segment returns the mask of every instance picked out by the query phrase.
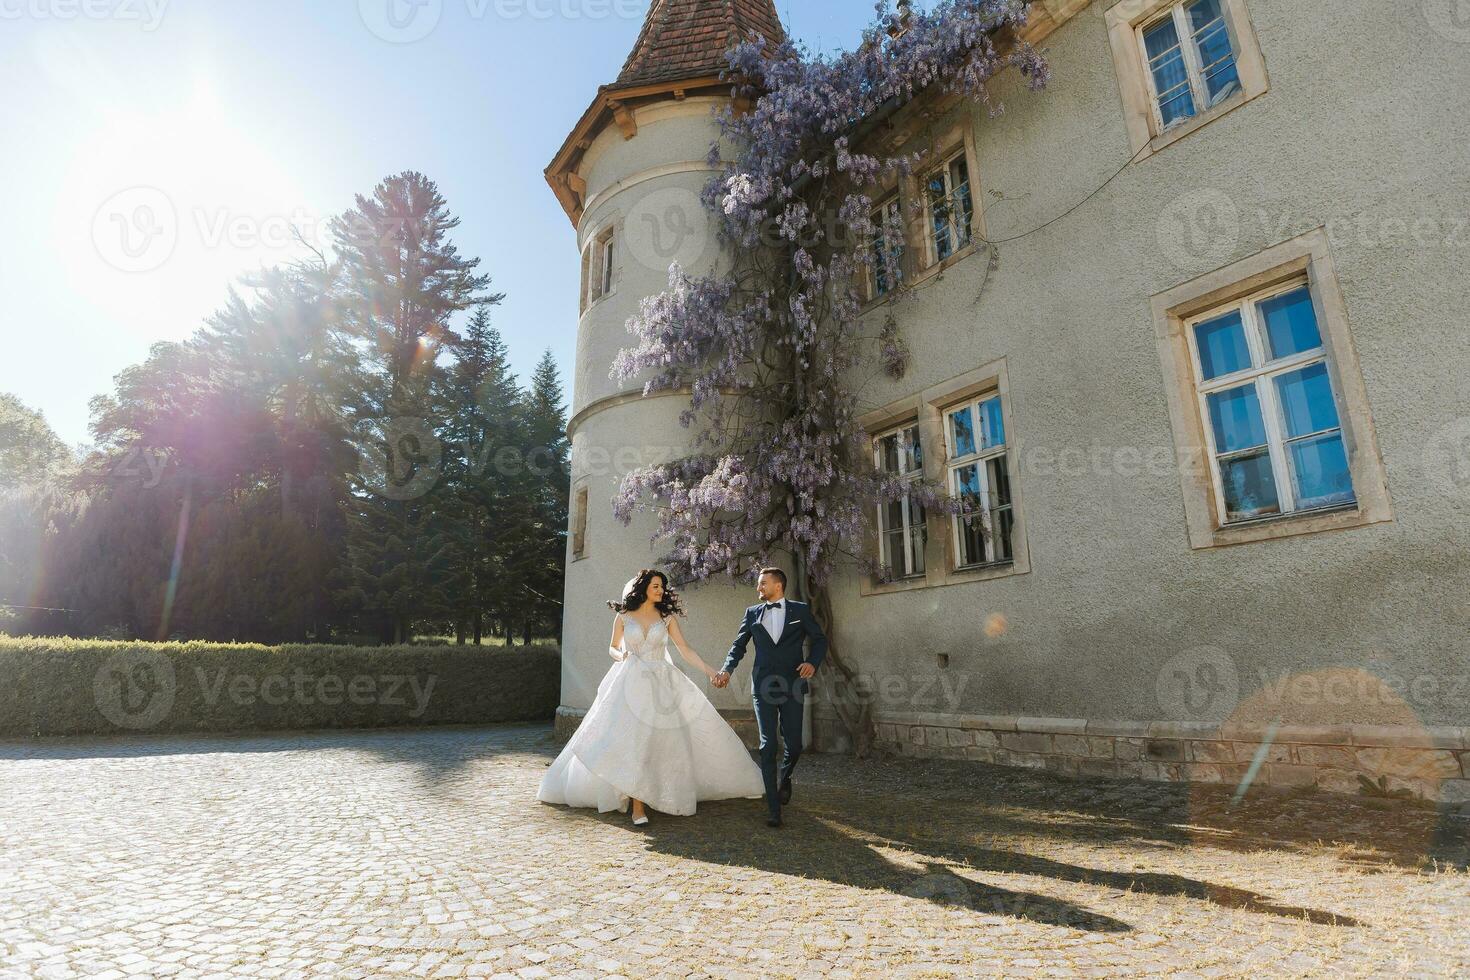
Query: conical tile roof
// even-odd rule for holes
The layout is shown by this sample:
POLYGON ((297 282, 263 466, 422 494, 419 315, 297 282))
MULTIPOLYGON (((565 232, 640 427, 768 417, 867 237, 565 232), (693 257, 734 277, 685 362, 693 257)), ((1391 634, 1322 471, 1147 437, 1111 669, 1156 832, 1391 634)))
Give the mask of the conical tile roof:
POLYGON ((773 41, 784 39, 784 32, 772 0, 654 0, 637 41, 613 87, 618 88, 715 76, 726 68, 725 52, 753 32, 773 41))

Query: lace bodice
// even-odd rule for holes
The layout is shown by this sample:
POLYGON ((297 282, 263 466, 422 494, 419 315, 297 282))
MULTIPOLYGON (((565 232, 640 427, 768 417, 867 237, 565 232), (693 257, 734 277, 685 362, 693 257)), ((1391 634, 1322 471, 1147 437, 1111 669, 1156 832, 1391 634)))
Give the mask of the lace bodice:
POLYGON ((665 660, 667 656, 668 629, 666 620, 661 620, 646 629, 631 616, 623 615, 624 628, 623 642, 629 653, 645 661, 665 660))

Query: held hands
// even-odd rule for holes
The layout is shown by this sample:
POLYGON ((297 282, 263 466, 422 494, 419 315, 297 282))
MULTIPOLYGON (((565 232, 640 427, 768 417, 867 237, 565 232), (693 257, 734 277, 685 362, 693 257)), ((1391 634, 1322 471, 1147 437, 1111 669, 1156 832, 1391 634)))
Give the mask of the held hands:
MULTIPOLYGON (((710 676, 711 685, 717 688, 723 688, 727 686, 731 676, 722 670, 710 676)), ((809 679, 815 674, 816 668, 809 663, 803 663, 797 667, 798 676, 804 679, 809 679)))

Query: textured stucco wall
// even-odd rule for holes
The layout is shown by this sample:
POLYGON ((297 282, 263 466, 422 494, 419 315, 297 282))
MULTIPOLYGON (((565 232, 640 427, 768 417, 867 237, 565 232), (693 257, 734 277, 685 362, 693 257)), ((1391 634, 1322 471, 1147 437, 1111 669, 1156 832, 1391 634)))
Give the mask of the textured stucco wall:
MULTIPOLYGON (((623 475, 634 467, 677 457, 687 452, 690 433, 677 423, 688 397, 636 398, 640 385, 620 385, 607 376, 616 353, 634 341, 624 325, 643 298, 666 288, 669 262, 677 260, 689 273, 706 273, 720 261, 709 216, 698 198, 711 173, 704 169, 648 176, 666 164, 703 161, 717 132, 708 101, 691 99, 686 107, 663 106, 639 114, 639 135, 626 141, 615 126, 603 131, 594 142, 585 171, 591 206, 579 225, 582 242, 613 221, 618 229, 613 292, 588 307, 579 326, 573 405, 572 494, 585 485, 589 496, 585 557, 574 561, 569 544, 563 628, 563 706, 574 710, 589 707, 611 662, 606 651, 614 616, 605 604, 640 567, 657 567, 662 548, 650 545, 654 517, 640 513, 628 528, 615 521, 610 506, 623 475), (631 399, 607 401, 620 392, 634 394, 631 399)), ((691 588, 677 581, 689 615, 681 622, 687 642, 712 666, 719 666, 736 631, 741 611, 756 600, 753 589, 720 582, 691 588)), ((707 690, 720 708, 749 709, 748 678, 743 668, 740 677, 723 691, 707 690)), ((675 655, 676 663, 703 685, 705 679, 675 655)))
MULTIPOLYGON (((1046 41, 1055 77, 1047 92, 1032 96, 1010 74, 996 87, 1005 115, 975 114, 980 199, 988 202, 987 236, 1001 244, 999 269, 984 282, 986 258, 976 255, 957 264, 899 312, 914 366, 900 383, 874 382, 869 407, 879 406, 1005 356, 1022 467, 1019 490, 1029 530, 1030 575, 864 598, 850 575, 837 586, 841 642, 874 674, 935 675, 935 653, 950 653, 948 711, 1076 718, 1158 718, 1179 710, 1157 696, 1160 672, 1201 663, 1193 648, 1214 647, 1204 658, 1235 671, 1242 702, 1270 697, 1280 679, 1351 665, 1421 686, 1406 698, 1425 724, 1462 724, 1470 715, 1468 482, 1446 492, 1442 473, 1425 463, 1425 443, 1466 414, 1466 261, 1470 256, 1467 86, 1470 47, 1431 32, 1418 5, 1251 0, 1249 4, 1270 73, 1270 92, 1123 172, 1092 199, 1044 230, 1025 235, 1083 201, 1131 156, 1104 23, 1095 4, 1046 41), (1116 449, 1172 452, 1173 441, 1149 298, 1153 294, 1327 224, 1397 515, 1394 523, 1212 550, 1190 551, 1177 471, 1112 465, 1116 449), (1189 245, 1171 233, 1200 193, 1223 194, 1238 211, 1238 226, 1189 245), (1057 473, 1057 453, 1096 447, 1106 462, 1057 473), (980 631, 991 612, 1006 616, 1008 631, 993 640, 980 631), (1416 239, 1411 230, 1421 218, 1438 230, 1416 239)), ((1225 720, 1238 702, 1225 697, 1193 720, 1225 720)), ((1316 705, 1325 721, 1335 706, 1316 705)))
MULTIPOLYGON (((636 400, 590 415, 575 433, 573 444, 573 486, 590 488, 585 557, 574 561, 568 555, 563 630, 563 707, 586 709, 595 697, 597 686, 612 663, 607 652, 614 615, 605 602, 618 598, 622 585, 642 567, 658 567, 659 550, 648 543, 655 523, 652 515, 640 512, 626 528, 613 517, 610 504, 622 477, 633 465, 681 455, 687 450, 687 432, 678 426, 677 415, 688 399, 665 397, 636 400)), ((744 608, 757 601, 753 589, 719 582, 691 588, 675 580, 689 615, 680 622, 687 642, 711 667, 718 667, 734 637, 744 608)), ((742 666, 736 681, 723 690, 707 689, 718 708, 749 708, 748 664, 742 666)), ((674 653, 675 662, 702 686, 706 679, 674 653)))
MULTIPOLYGON (((898 311, 913 365, 898 383, 865 374, 865 408, 878 408, 1001 357, 1006 358, 1031 572, 1007 578, 866 597, 850 571, 834 583, 841 649, 867 673, 897 680, 881 709, 1062 718, 1227 721, 1242 702, 1269 713, 1281 680, 1358 667, 1405 685, 1404 704, 1285 704, 1286 723, 1466 724, 1470 718, 1469 481, 1426 460, 1426 446, 1468 416, 1466 328, 1470 193, 1470 31, 1434 30, 1421 3, 1249 1, 1269 73, 1270 91, 1141 162, 1124 167, 1131 153, 1100 2, 1083 11, 1046 41, 1055 79, 1046 93, 1029 94, 1011 72, 993 86, 1005 114, 974 108, 977 200, 985 202, 987 236, 1002 242, 997 272, 978 254, 955 264, 898 311), (1178 472, 1111 463, 1118 451, 1172 455, 1174 445, 1150 301, 1153 295, 1326 224, 1394 504, 1394 522, 1218 549, 1190 550, 1178 472), (1192 708, 1160 697, 1159 679, 1206 664, 1229 695, 1192 708), (1205 194, 1234 206, 1234 226, 1189 243, 1172 231, 1205 194), (1041 464, 1073 451, 1100 451, 1103 464, 1068 468, 1041 464), (981 628, 993 612, 1005 616, 1006 631, 990 638, 981 628)), ((616 528, 605 508, 617 480, 593 476, 588 559, 568 565, 563 704, 584 707, 606 667, 607 595, 648 555, 646 527, 616 528)), ((665 275, 623 254, 618 291, 587 313, 579 334, 575 403, 579 409, 617 389, 605 376, 638 297, 661 290, 665 275)), ((640 169, 702 157, 711 130, 669 118, 602 148, 589 169, 592 193, 640 169)), ((582 421, 575 450, 627 444, 632 426, 673 427, 676 402, 617 407, 582 421)), ((749 601, 746 589, 712 586, 697 594, 690 636, 710 660, 723 651, 734 613, 749 601)), ((666 187, 696 194, 706 175, 686 172, 595 199, 584 234, 616 212, 637 217, 635 196, 666 187)))

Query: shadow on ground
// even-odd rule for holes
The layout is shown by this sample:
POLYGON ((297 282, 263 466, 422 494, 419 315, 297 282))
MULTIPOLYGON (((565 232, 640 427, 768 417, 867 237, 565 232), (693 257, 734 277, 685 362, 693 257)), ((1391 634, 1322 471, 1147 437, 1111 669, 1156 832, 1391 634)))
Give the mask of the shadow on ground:
POLYGON ((963 809, 974 817, 975 825, 995 833, 1039 834, 1101 844, 1129 840, 1164 846, 1208 846, 1244 852, 1272 850, 1336 854, 1339 859, 1361 867, 1464 871, 1470 868, 1470 814, 1455 806, 1305 791, 1284 792, 1260 786, 1236 801, 1234 786, 1069 778, 1047 773, 961 761, 882 757, 859 761, 833 756, 813 756, 807 777, 825 782, 882 787, 898 781, 907 793, 938 810, 963 809), (856 782, 846 777, 844 767, 863 773, 856 782))
POLYGON ((669 856, 828 881, 850 887, 881 890, 984 913, 1095 932, 1127 932, 1131 925, 1077 904, 1043 894, 1001 888, 971 879, 971 873, 1015 874, 1091 886, 1117 898, 1128 892, 1205 901, 1227 908, 1325 925, 1357 926, 1363 923, 1333 911, 1282 904, 1263 894, 1173 874, 1143 871, 1115 872, 1048 859, 996 844, 1014 832, 992 826, 981 812, 914 804, 912 797, 850 793, 814 784, 806 794, 808 801, 788 809, 786 826, 774 832, 765 826, 758 808, 729 803, 703 805, 697 822, 668 818, 649 836, 648 849, 669 856))
MULTIPOLYGON (((881 757, 864 760, 811 753, 802 759, 803 805, 792 811, 793 819, 822 818, 829 845, 896 888, 934 891, 937 900, 960 895, 961 888, 940 878, 921 885, 911 872, 885 861, 874 862, 872 847, 843 841, 881 839, 942 860, 1026 873, 1024 868, 1003 868, 1003 852, 987 851, 978 841, 1008 838, 1049 838, 1101 845, 1132 842, 1164 847, 1212 847, 1244 852, 1279 850, 1330 854, 1363 869, 1470 870, 1470 821, 1457 809, 1337 795, 1254 791, 1237 806, 1230 787, 1081 779, 966 761, 881 757)), ((48 760, 329 750, 369 753, 390 763, 410 765, 430 788, 461 791, 471 768, 491 759, 508 766, 544 767, 562 747, 546 724, 217 734, 145 734, 0 741, 0 761, 48 760)), ((1173 894, 1215 895, 1219 903, 1266 909, 1271 903, 1259 897, 1228 895, 1205 883, 1152 883, 1156 888, 1177 887, 1173 894)), ((767 830, 757 816, 742 811, 727 833, 738 835, 767 830)), ((1063 880, 1084 881, 1086 870, 1061 867, 1038 871, 1063 880)), ((1062 915, 1068 910, 1035 907, 1035 916, 1062 915)), ((1098 882, 1127 889, 1129 881, 1098 882)), ((1146 879, 1135 882, 1138 890, 1151 890, 1146 879)))

